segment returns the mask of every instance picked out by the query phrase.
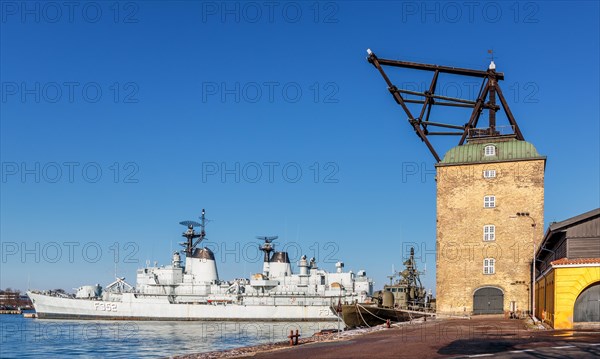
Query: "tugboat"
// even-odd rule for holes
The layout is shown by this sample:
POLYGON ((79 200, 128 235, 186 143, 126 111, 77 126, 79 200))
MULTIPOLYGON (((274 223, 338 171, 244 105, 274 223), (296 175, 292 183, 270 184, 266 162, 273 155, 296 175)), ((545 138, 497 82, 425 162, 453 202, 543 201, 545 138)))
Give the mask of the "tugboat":
POLYGON ((273 242, 278 236, 262 236, 257 238, 264 242, 258 248, 265 253, 262 273, 257 273, 248 278, 237 279, 226 281, 219 278, 214 254, 208 247, 198 248, 199 244, 206 238, 205 225, 205 211, 202 209, 201 222, 189 221, 179 222, 187 228, 182 235, 186 240, 182 244, 184 251, 172 253, 171 265, 141 268, 137 270, 137 284, 133 286, 125 282, 125 278, 118 278, 104 289, 99 284, 80 287, 74 295, 49 291, 28 291, 39 319, 176 320, 249 321, 338 321, 337 304, 341 302, 364 302, 372 293, 373 283, 364 270, 343 272, 343 262, 336 263, 337 271, 331 273, 318 268, 315 258, 308 259, 304 254, 298 262, 299 274, 293 274, 288 252, 276 251, 273 242), (181 254, 185 255, 185 262, 181 258, 181 254))
POLYGON ((435 301, 422 285, 420 278, 421 273, 417 270, 414 255, 414 248, 411 248, 410 256, 404 263, 406 269, 399 273, 394 272, 390 277, 390 285, 385 284, 383 290, 375 292, 371 298, 363 303, 355 302, 351 304, 341 305, 343 320, 350 328, 362 326, 374 326, 388 322, 402 322, 425 316, 435 312, 435 301), (393 278, 398 278, 394 283, 393 278))

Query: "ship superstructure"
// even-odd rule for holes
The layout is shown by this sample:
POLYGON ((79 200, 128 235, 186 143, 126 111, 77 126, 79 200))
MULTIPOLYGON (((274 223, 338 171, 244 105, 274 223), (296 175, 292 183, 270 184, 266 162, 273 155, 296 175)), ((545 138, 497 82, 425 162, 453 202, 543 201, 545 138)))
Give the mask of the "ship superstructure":
POLYGON ((417 271, 416 262, 414 256, 414 248, 411 247, 409 258, 404 263, 405 269, 401 272, 393 273, 390 277, 390 284, 384 285, 383 292, 388 292, 392 294, 394 306, 395 308, 413 310, 421 310, 430 306, 432 298, 431 293, 428 294, 421 282, 420 275, 425 273, 417 271), (393 281, 394 278, 399 278, 395 281, 393 281))
POLYGON ((343 270, 343 262, 336 262, 337 272, 329 272, 319 268, 315 258, 308 259, 304 254, 297 263, 298 273, 293 273, 288 253, 276 250, 273 242, 277 237, 256 237, 265 242, 258 248, 264 252, 263 271, 246 278, 223 281, 219 277, 214 254, 208 247, 201 248, 197 246, 206 238, 205 225, 205 213, 203 209, 200 223, 193 221, 180 222, 188 228, 182 235, 186 240, 183 244, 185 258, 183 262, 179 252, 173 253, 171 265, 149 267, 138 269, 136 285, 131 287, 123 278, 119 278, 104 288, 98 285, 80 287, 74 296, 51 292, 28 292, 39 318, 86 319, 167 320, 222 320, 281 321, 338 321, 336 310, 337 303, 362 302, 372 294, 373 283, 364 270, 355 273, 343 270))

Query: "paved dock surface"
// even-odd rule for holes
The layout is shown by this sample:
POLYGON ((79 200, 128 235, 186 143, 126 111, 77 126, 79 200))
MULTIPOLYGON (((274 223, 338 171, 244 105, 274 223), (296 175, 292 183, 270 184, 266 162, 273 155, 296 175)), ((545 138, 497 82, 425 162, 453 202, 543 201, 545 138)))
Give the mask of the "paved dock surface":
POLYGON ((284 349, 254 354, 253 358, 283 358, 287 359, 300 358, 368 358, 372 357, 385 358, 466 358, 488 357, 505 358, 600 358, 600 330, 557 331, 553 330, 528 330, 523 320, 508 320, 497 317, 475 317, 475 319, 457 319, 429 321, 425 323, 388 329, 354 337, 343 341, 310 343, 284 349))

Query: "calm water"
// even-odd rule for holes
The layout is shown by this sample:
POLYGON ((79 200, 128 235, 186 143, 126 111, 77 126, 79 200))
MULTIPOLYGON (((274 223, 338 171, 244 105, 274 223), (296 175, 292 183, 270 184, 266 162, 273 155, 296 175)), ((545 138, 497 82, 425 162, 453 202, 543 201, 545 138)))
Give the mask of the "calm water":
POLYGON ((225 322, 127 322, 103 321, 72 321, 27 319, 19 315, 0 315, 0 358, 37 358, 41 357, 64 358, 158 358, 184 354, 221 350, 244 346, 287 340, 290 329, 299 330, 303 337, 311 336, 315 332, 328 328, 338 328, 336 323, 293 323, 287 322, 273 323, 225 322))

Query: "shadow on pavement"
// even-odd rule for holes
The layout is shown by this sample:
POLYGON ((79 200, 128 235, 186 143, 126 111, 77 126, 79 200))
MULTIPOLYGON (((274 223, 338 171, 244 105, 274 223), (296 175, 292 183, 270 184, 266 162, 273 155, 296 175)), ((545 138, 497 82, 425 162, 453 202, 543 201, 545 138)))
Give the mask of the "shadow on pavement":
POLYGON ((490 341, 474 340, 470 339, 466 340, 456 340, 438 350, 437 353, 447 355, 471 355, 503 352, 509 350, 514 350, 514 342, 502 341, 490 341))

